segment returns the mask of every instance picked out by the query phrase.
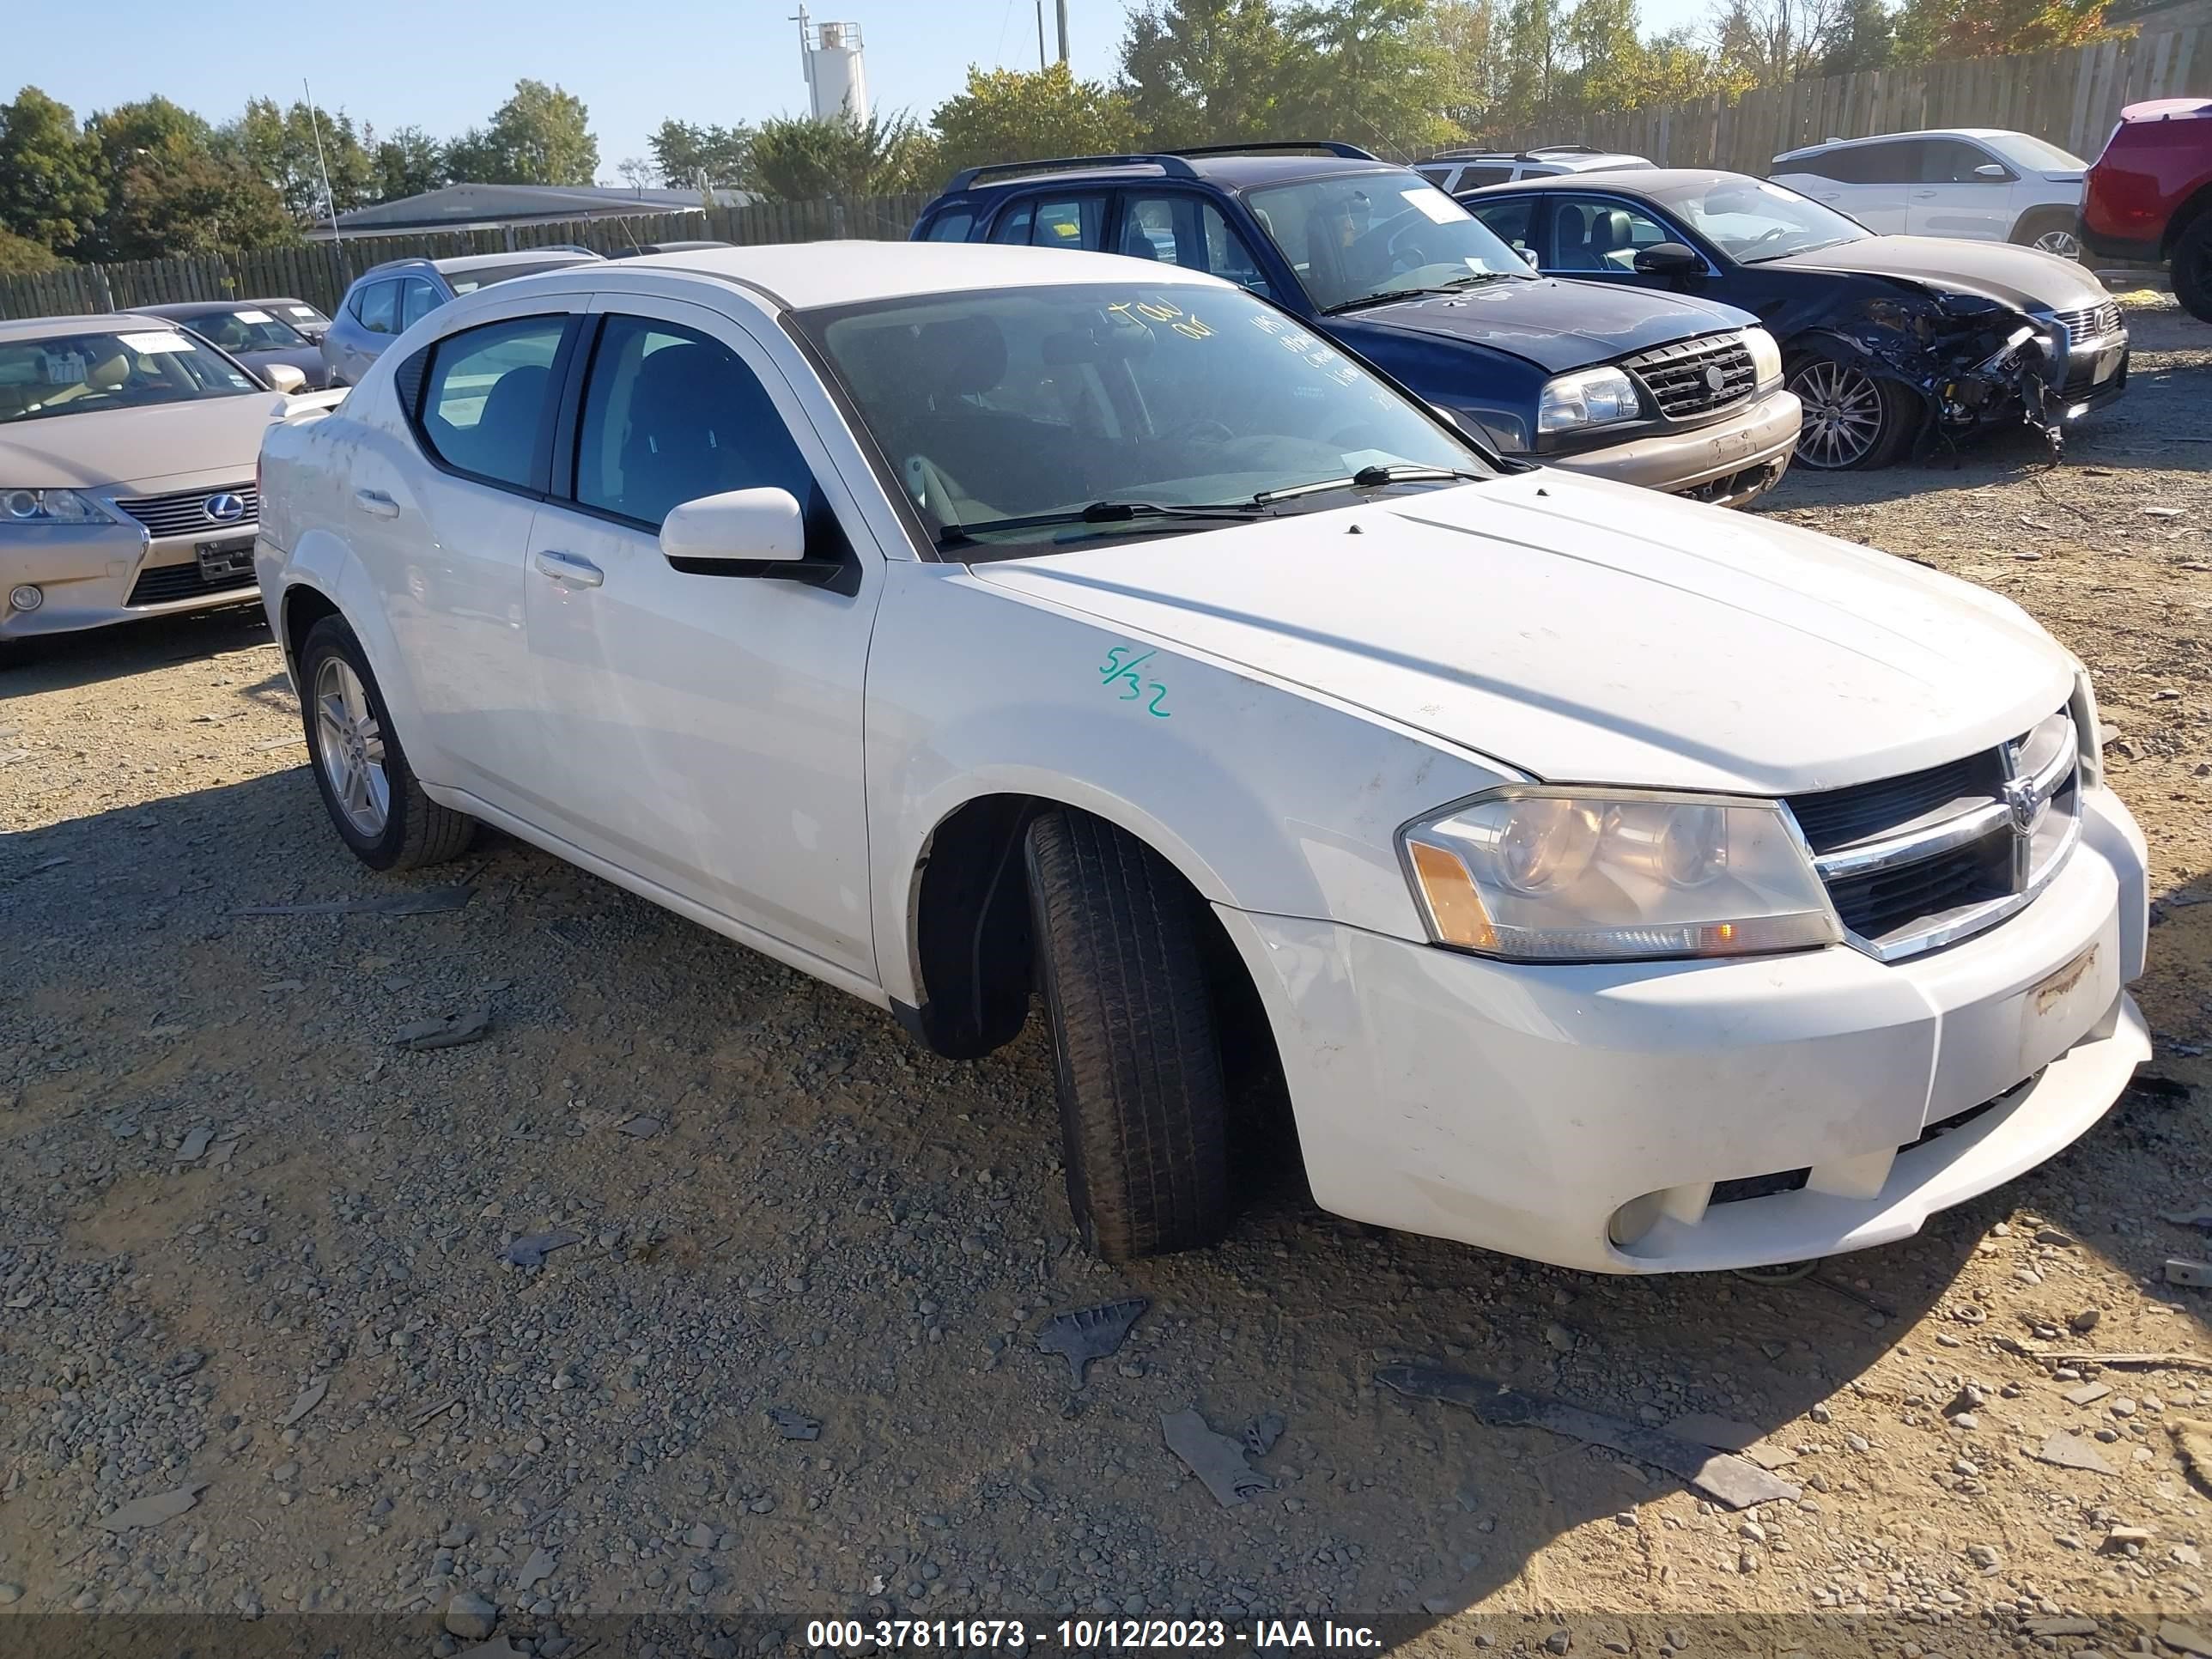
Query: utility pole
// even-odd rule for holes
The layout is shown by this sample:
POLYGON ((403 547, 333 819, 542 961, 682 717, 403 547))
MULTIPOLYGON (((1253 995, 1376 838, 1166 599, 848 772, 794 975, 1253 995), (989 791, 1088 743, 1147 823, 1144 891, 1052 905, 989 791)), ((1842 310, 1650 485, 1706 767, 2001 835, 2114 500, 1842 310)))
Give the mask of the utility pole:
POLYGON ((1044 71, 1048 66, 1043 0, 1036 0, 1036 29, 1040 72, 1044 71))
POLYGON ((1056 0, 1057 26, 1059 52, 1059 61, 1064 65, 1069 64, 1068 0, 1056 0))
POLYGON ((338 227, 338 216, 319 128, 319 122, 308 81, 303 76, 302 87, 318 152, 319 169, 321 174, 332 232, 332 239, 339 255, 341 270, 345 273, 347 284, 350 285, 350 269, 338 227))

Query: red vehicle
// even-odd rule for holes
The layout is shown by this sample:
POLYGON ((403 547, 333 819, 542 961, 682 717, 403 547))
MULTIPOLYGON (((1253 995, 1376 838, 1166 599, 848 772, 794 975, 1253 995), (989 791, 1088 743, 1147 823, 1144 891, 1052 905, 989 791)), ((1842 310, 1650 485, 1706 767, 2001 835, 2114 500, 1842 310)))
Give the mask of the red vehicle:
POLYGON ((2212 322, 2212 99, 2178 98, 2129 105, 2087 178, 2082 204, 2081 240, 2090 255, 2126 260, 2170 261, 2172 287, 2180 305, 2198 319, 2212 322))

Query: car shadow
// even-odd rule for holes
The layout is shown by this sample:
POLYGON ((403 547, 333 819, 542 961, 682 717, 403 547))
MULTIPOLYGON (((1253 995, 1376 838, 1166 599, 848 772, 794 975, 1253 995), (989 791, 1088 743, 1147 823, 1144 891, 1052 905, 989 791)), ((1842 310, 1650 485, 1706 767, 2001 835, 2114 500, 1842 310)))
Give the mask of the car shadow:
POLYGON ((256 599, 249 603, 153 617, 110 627, 0 641, 0 701, 32 692, 65 690, 272 642, 264 612, 256 599))
MULTIPOLYGON (((1389 1610, 1392 1641, 1462 1652, 1480 1621, 1533 1646, 1565 1621, 1577 1650, 1659 1650, 1664 1632, 1815 1603, 1809 1578, 1869 1516, 1907 1550, 1920 1517, 1877 1497, 2072 1416, 2042 1369, 2006 1350, 2075 1313, 2075 1271, 2151 1283, 2179 1239, 2155 1212, 2201 1200, 2205 1131, 2174 1060, 2061 1157, 1895 1245, 1831 1261, 1799 1283, 1575 1273, 1320 1215, 1279 1158, 1219 1248, 1113 1270, 1077 1249, 1061 1191, 1050 1052, 1037 1020, 1000 1054, 960 1066, 921 1053, 886 1016, 533 849, 498 838, 444 869, 377 878, 339 849, 302 768, 18 833, 0 851, 1 973, 18 994, 0 1012, 0 1053, 27 1056, 0 1146, 0 1188, 76 1262, 134 1252, 139 1276, 58 1333, 18 1329, 9 1364, 43 1364, 41 1343, 109 1343, 112 1373, 136 1376, 190 1341, 208 1353, 209 1403, 173 1431, 209 1434, 202 1531, 250 1536, 269 1486, 258 1464, 217 1452, 216 1409, 266 1421, 314 1368, 347 1400, 344 1435, 307 1425, 317 1481, 364 1491, 422 1402, 452 1398, 504 1445, 504 1396, 482 1334, 513 1328, 526 1287, 535 1372, 573 1363, 586 1387, 532 1395, 531 1420, 568 1449, 566 1472, 465 1473, 484 1505, 424 1475, 407 1486, 394 1528, 496 1504, 509 1548, 574 1541, 632 1518, 774 1504, 774 1519, 735 1532, 732 1570, 705 1616, 766 1604, 824 1613, 1346 1617, 1389 1610), (1378 1389, 1376 1370, 1399 1360, 1444 1365, 1652 1427, 1700 1413, 1735 1422, 1803 1497, 1735 1515, 1620 1453, 1378 1389), (1162 1416, 1192 1407, 1229 1436, 1279 1415, 1282 1436, 1252 1461, 1271 1488, 1225 1509, 1162 1445, 1162 1416), (1081 1384, 1034 1343, 1046 1315, 1137 1294, 1150 1310, 1081 1384), (377 898, 462 881, 467 906, 431 915, 241 915, 246 906, 377 898), (585 1236, 526 1282, 495 1261, 503 1238, 556 1216, 585 1236), (483 1041, 426 1054, 394 1048, 398 1027, 474 1006, 490 1015, 483 1041), (320 1299, 307 1332, 262 1359, 256 1332, 297 1293, 288 1261, 320 1299), (196 1125, 240 1136, 220 1169, 185 1168, 170 1149, 196 1125), (820 1443, 791 1446, 758 1426, 768 1405, 799 1406, 825 1422, 820 1443), (1942 1410, 1962 1377, 1988 1390, 1987 1431, 1965 1431, 1942 1410), (1539 1560, 1571 1533, 1578 1571, 1570 1591, 1539 1560), (677 1386, 631 1389, 611 1378, 635 1357, 677 1386), (2048 1270, 2050 1288, 2020 1298, 2013 1275, 2048 1270)), ((70 1486, 37 1465, 0 1530, 46 1529, 38 1548, 173 1567, 187 1534, 105 1547, 70 1486)), ((606 1614, 669 1612, 670 1598, 585 1564, 563 1594, 606 1614)), ((312 1572, 313 1528, 254 1544, 263 1573, 312 1572)), ((2168 1315, 2164 1340, 2127 1330, 2116 1306, 2100 1341, 2186 1347, 2196 1310, 2168 1315)), ((205 650, 252 637, 236 623, 184 635, 205 650)), ((2179 910, 2160 931, 2204 928, 2208 908, 2179 910)))

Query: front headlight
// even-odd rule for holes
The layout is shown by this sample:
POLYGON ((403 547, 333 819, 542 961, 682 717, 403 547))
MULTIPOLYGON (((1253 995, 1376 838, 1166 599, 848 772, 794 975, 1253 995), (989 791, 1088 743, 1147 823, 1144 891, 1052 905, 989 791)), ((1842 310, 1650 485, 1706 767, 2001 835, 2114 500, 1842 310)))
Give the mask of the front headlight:
POLYGON ((1644 791, 1562 791, 1509 785, 1408 825, 1401 834, 1412 883, 1437 943, 1500 957, 1539 963, 1729 956, 1803 949, 1839 942, 1842 931, 1808 855, 1777 803, 1644 791))
POLYGON ((1637 418, 1642 410, 1634 386, 1626 373, 1615 368, 1600 368, 1559 376, 1547 382, 1540 394, 1537 426, 1540 433, 1557 433, 1637 418))
POLYGON ((1753 326, 1743 331, 1742 340, 1750 356, 1754 369, 1756 385, 1763 387, 1779 381, 1783 374, 1782 357, 1778 344, 1771 334, 1762 327, 1753 326))
POLYGON ((75 490, 62 489, 0 489, 0 526, 13 524, 72 524, 107 521, 108 517, 91 497, 75 490))

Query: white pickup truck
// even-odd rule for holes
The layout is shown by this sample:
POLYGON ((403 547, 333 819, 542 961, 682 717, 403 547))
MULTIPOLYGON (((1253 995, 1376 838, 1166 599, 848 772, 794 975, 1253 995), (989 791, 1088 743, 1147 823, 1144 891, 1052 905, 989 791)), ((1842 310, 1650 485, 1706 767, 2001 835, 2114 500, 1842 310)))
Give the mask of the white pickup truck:
POLYGON ((2009 601, 1891 557, 1756 518, 1498 459, 1439 416, 1246 291, 1171 267, 1081 253, 919 242, 690 252, 521 278, 443 307, 396 341, 337 411, 272 428, 263 452, 260 588, 301 691, 314 775, 340 836, 380 870, 452 858, 488 822, 889 1011, 938 1053, 979 1056, 1014 1036, 1040 993, 1055 1045, 1069 1194, 1084 1237, 1109 1260, 1204 1245, 1231 1223, 1232 1170, 1249 1156, 1225 1111, 1222 1033, 1249 1009, 1278 1055, 1315 1199, 1342 1214, 1595 1271, 1646 1273, 1772 1264, 1882 1243, 2049 1157, 2094 1124, 2149 1048, 2133 1001, 2147 930, 2144 845, 2100 773, 2094 699, 2081 665, 2009 601))

